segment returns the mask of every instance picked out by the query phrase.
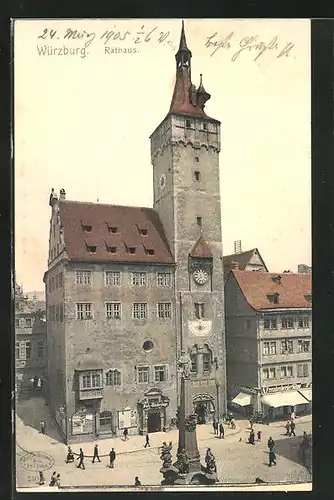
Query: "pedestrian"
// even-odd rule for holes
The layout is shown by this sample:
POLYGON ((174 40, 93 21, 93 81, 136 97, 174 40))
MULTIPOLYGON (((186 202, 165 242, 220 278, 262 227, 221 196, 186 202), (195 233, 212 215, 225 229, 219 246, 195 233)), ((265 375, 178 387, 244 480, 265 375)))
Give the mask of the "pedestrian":
POLYGON ((42 471, 39 471, 39 485, 44 485, 45 483, 45 479, 42 471))
POLYGON ((57 474, 55 470, 51 476, 49 486, 54 486, 56 482, 57 474))
POLYGON ((257 433, 257 441, 261 442, 262 432, 259 430, 257 433))
POLYGON ((272 450, 270 450, 269 453, 269 466, 270 468, 272 464, 275 465, 276 465, 276 456, 274 451, 272 450))
POLYGON ((141 483, 138 477, 136 475, 135 480, 135 486, 141 486, 141 483))
POLYGON ((213 424, 212 423, 213 427, 214 433, 216 436, 216 421, 214 417, 213 424))
POLYGON ((82 469, 85 469, 84 460, 84 453, 82 449, 83 448, 80 448, 80 452, 78 458, 77 456, 77 460, 79 460, 79 464, 78 464, 77 468, 81 468, 82 466, 82 469))
POLYGON ((40 423, 41 433, 44 434, 45 434, 46 428, 45 422, 43 419, 40 423))
POLYGON ((233 415, 230 421, 230 425, 231 429, 235 429, 236 427, 235 421, 233 415))
POLYGON ((271 451, 274 449, 275 445, 275 443, 273 439, 272 438, 271 436, 268 440, 267 444, 270 452, 271 451))
POLYGON ((110 462, 110 468, 114 468, 114 464, 116 456, 116 454, 114 449, 113 447, 109 454, 110 462))
POLYGON ((293 422, 295 419, 295 412, 293 408, 292 407, 292 411, 290 417, 291 422, 293 422))
POLYGON ((224 440, 224 427, 222 422, 220 422, 219 427, 219 438, 223 438, 224 440))
POLYGON ((250 429, 251 429, 252 431, 253 427, 254 422, 252 417, 249 418, 250 429))
POLYGON ((254 446, 255 442, 255 434, 253 429, 251 429, 248 441, 250 443, 248 444, 253 444, 254 446))
POLYGON ((125 427, 123 433, 124 437, 124 441, 128 440, 128 429, 126 428, 125 427))
POLYGON ((288 420, 285 426, 286 430, 286 434, 284 435, 290 436, 291 423, 290 420, 288 420))
POLYGON ((96 463, 95 462, 96 457, 100 463, 101 461, 99 457, 99 454, 98 445, 97 443, 94 447, 93 458, 92 463, 96 463))
POLYGON ((291 421, 290 428, 290 436, 294 435, 292 436, 296 437, 295 430, 296 425, 295 425, 294 421, 291 421))
POLYGON ((146 439, 145 446, 144 445, 145 449, 147 446, 150 447, 150 440, 148 432, 146 435, 146 439))
POLYGON ((56 482, 55 485, 59 487, 60 485, 60 474, 57 474, 56 478, 56 482))

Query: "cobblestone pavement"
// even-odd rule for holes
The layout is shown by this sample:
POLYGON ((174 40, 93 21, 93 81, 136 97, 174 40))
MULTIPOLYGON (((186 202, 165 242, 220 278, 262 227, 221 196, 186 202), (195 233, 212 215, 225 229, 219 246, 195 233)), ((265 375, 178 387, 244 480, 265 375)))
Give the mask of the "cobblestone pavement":
MULTIPOLYGON (((166 433, 155 433, 151 435, 151 448, 144 449, 145 436, 132 436, 125 442, 120 438, 98 440, 101 462, 92 463, 88 456, 92 454, 94 442, 76 444, 71 447, 76 454, 81 446, 87 457, 85 461, 86 470, 77 469, 75 464, 65 464, 67 446, 57 440, 57 431, 47 419, 48 435, 42 435, 30 425, 25 425, 20 418, 24 412, 19 410, 16 424, 17 448, 17 487, 35 486, 38 481, 38 467, 45 467, 44 473, 47 483, 54 469, 61 475, 61 486, 124 485, 133 485, 135 476, 139 477, 143 485, 159 485, 163 477, 159 472, 161 465, 158 448, 165 441, 173 441, 173 458, 175 458, 178 434, 177 430, 166 433), (114 446, 117 456, 114 470, 108 467, 108 453, 114 446), (41 452, 47 456, 39 457, 36 453, 41 452)), ((275 423, 268 426, 254 425, 255 432, 262 430, 262 442, 256 442, 255 446, 247 444, 249 432, 247 420, 237 420, 237 429, 233 431, 225 425, 225 439, 215 438, 211 424, 197 426, 197 437, 200 454, 203 462, 206 449, 209 445, 216 458, 219 481, 225 483, 254 483, 256 476, 267 482, 311 482, 311 474, 306 468, 299 464, 298 447, 303 431, 311 433, 311 417, 302 417, 296 420, 296 439, 285 436, 284 422, 275 423), (267 440, 271 435, 276 443, 277 466, 268 467, 267 440)), ((30 401, 36 413, 42 402, 30 401)), ((28 424, 32 423, 32 419, 24 417, 28 424)), ((25 413, 29 405, 25 401, 25 413)))

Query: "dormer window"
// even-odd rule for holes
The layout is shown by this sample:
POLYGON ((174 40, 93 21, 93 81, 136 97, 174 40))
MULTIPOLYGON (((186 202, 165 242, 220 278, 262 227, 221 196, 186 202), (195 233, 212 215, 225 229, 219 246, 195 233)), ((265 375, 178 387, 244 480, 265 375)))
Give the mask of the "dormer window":
POLYGON ((117 247, 111 247, 107 246, 107 249, 108 253, 116 253, 117 251, 117 247))
POLYGON ((116 226, 109 226, 108 224, 108 229, 109 233, 117 233, 118 229, 116 226))
POLYGON ((137 226, 139 234, 143 236, 147 236, 148 232, 148 231, 146 228, 142 228, 138 226, 137 226))
POLYGON ((154 249, 150 248, 148 248, 144 247, 145 251, 145 254, 150 255, 154 255, 155 251, 154 253, 154 249))
POLYGON ((269 301, 270 302, 274 304, 278 304, 279 302, 279 294, 277 293, 273 293, 275 294, 267 294, 267 297, 269 301))
POLYGON ((129 254, 135 254, 136 250, 136 247, 128 247, 127 250, 129 254))
POLYGON ((312 302, 312 294, 305 294, 304 296, 306 300, 306 301, 311 302, 312 302))
POLYGON ((87 232, 88 233, 92 231, 92 226, 90 225, 83 225, 82 227, 84 232, 87 232))
POLYGON ((96 252, 97 246, 93 245, 87 245, 87 251, 91 254, 95 254, 96 252))
POLYGON ((280 276, 274 276, 276 277, 272 277, 272 281, 277 284, 281 284, 282 277, 280 276))

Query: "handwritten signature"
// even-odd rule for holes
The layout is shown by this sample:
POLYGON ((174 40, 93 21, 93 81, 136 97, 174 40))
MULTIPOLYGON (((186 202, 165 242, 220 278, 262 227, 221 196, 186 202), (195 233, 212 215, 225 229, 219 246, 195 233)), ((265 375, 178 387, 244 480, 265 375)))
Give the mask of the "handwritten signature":
POLYGON ((237 50, 232 55, 231 59, 234 63, 238 59, 243 52, 251 52, 256 53, 253 61, 257 61, 266 51, 279 51, 277 58, 286 57, 291 56, 291 51, 295 44, 291 42, 281 43, 277 35, 270 39, 269 42, 263 42, 258 35, 244 37, 238 40, 237 40, 234 32, 232 31, 226 36, 220 39, 217 31, 208 37, 204 47, 211 49, 210 57, 214 56, 220 49, 232 49, 234 51, 233 45, 237 45, 237 50))
POLYGON ((165 43, 172 45, 172 43, 169 39, 170 35, 170 31, 164 31, 166 32, 159 31, 157 26, 150 30, 145 30, 145 25, 142 25, 140 30, 134 34, 127 30, 118 30, 114 24, 111 29, 106 30, 101 34, 84 30, 74 30, 71 28, 61 31, 53 29, 44 28, 41 34, 37 38, 45 40, 61 39, 76 40, 84 41, 84 45, 86 48, 90 46, 96 38, 103 41, 104 45, 114 42, 131 41, 136 44, 145 43, 149 42, 152 40, 156 41, 160 44, 165 43))

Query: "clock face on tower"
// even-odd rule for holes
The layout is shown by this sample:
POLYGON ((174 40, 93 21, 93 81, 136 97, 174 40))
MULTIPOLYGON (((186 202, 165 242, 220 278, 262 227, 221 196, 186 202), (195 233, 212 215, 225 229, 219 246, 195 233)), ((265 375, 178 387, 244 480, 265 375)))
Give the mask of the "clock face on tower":
POLYGON ((196 269, 193 274, 193 278, 196 283, 200 285, 202 285, 206 283, 209 277, 208 273, 205 270, 201 269, 196 269))

